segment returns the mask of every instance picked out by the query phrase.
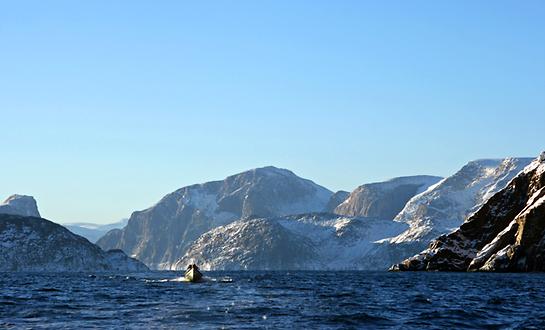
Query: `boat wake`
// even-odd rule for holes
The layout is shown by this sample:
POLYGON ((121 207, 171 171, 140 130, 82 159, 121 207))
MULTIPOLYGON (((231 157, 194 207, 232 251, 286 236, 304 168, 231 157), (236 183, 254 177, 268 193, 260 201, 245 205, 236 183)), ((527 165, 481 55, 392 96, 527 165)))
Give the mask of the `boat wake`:
MULTIPOLYGON (((180 277, 173 278, 159 279, 145 279, 144 281, 147 283, 156 283, 175 282, 185 282, 189 283, 192 282, 183 276, 180 277)), ((203 277, 202 279, 197 282, 198 283, 208 282, 225 283, 230 283, 234 282, 232 278, 228 277, 216 278, 207 277, 203 277)))

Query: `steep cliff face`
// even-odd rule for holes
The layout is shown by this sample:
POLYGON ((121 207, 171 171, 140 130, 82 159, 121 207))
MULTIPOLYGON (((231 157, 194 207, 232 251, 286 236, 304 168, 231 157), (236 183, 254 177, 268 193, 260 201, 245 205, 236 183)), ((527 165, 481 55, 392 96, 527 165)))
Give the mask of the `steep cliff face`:
POLYGON ((32 196, 20 195, 14 194, 7 198, 0 206, 0 214, 10 214, 36 217, 40 217, 40 214, 38 210, 36 201, 32 196))
POLYGON ((62 226, 41 218, 2 214, 0 214, 0 271, 125 271, 129 272, 148 271, 147 267, 136 260, 129 258, 121 251, 111 251, 105 252, 85 239, 72 233, 62 226))
POLYGON ((455 231, 447 235, 441 236, 432 242, 429 247, 421 253, 398 264, 393 266, 392 270, 492 271, 545 271, 545 152, 529 165, 506 186, 487 201, 455 231))
POLYGON ((440 181, 443 178, 431 176, 412 176, 408 177, 399 177, 388 181, 361 185, 356 189, 340 204, 334 209, 334 213, 342 215, 356 217, 354 216, 373 217, 387 219, 393 219, 413 196, 424 191, 430 186, 440 181))
POLYGON ((228 224, 241 218, 254 217, 266 217, 322 211, 330 200, 332 192, 308 180, 300 178, 290 171, 271 167, 266 167, 248 171, 229 177, 222 181, 211 182, 182 188, 166 196, 154 206, 146 210, 133 213, 126 227, 120 230, 112 230, 96 243, 104 249, 118 248, 146 263, 150 267, 160 269, 168 269, 183 256, 190 244, 202 234, 216 227, 228 224))

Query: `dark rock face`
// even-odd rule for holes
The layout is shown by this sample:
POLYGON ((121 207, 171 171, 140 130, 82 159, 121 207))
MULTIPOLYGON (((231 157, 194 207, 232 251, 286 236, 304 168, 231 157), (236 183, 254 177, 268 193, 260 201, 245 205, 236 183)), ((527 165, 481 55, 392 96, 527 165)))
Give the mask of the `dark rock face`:
POLYGON ((31 196, 19 195, 15 194, 7 198, 0 206, 0 214, 10 214, 36 217, 40 217, 40 213, 39 213, 35 199, 31 196))
POLYGON ((111 251, 105 252, 84 238, 76 235, 59 225, 41 218, 2 214, 0 218, 0 271, 126 271, 130 272, 147 271, 147 267, 136 260, 129 258, 121 251, 111 251))
POLYGON ((336 207, 343 202, 349 197, 350 193, 346 191, 336 191, 331 197, 324 210, 323 209, 324 212, 333 213, 336 207))
POLYGON ((393 219, 404 207, 409 200, 418 193, 422 192, 432 185, 440 181, 443 178, 431 176, 412 176, 396 178, 385 182, 366 184, 361 186, 354 190, 346 200, 335 208, 334 213, 349 216, 354 216, 375 217, 385 219, 393 219))
POLYGON ((144 262, 153 269, 168 269, 183 256, 190 244, 202 234, 212 229, 232 222, 241 218, 279 216, 283 215, 322 211, 330 199, 332 192, 310 181, 298 177, 290 171, 271 167, 266 167, 248 171, 229 177, 222 181, 211 182, 182 188, 166 196, 154 206, 146 210, 133 213, 126 227, 121 230, 115 230, 108 233, 96 243, 104 249, 120 249, 144 262))
POLYGON ((441 236, 430 244, 427 250, 392 267, 391 270, 429 270, 452 271, 545 271, 545 158, 543 154, 518 175, 503 189, 494 195, 457 230, 450 234, 441 236))

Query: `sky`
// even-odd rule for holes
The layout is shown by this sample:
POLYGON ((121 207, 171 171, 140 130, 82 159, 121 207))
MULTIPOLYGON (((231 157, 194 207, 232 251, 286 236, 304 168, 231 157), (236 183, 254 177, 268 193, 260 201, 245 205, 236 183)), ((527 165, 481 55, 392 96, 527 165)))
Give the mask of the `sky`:
POLYGON ((268 165, 287 168, 330 189, 351 191, 358 185, 404 175, 426 174, 448 176, 472 159, 537 155, 545 146, 545 1, 119 1, 0 1, 0 200, 14 193, 34 195, 43 217, 59 222, 113 222, 154 204, 164 195, 186 185, 220 179, 245 170, 268 165))

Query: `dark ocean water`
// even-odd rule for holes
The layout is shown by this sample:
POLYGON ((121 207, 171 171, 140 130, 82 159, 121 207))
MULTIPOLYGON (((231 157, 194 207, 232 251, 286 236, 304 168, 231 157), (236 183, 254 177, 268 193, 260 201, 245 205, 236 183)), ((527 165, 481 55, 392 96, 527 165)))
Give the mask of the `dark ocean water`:
POLYGON ((179 282, 179 272, 154 272, 140 275, 78 274, 44 274, 2 273, 0 280, 0 328, 147 328, 305 328, 309 329, 326 328, 366 328, 433 329, 488 328, 545 329, 545 274, 419 273, 355 272, 218 272, 206 273, 209 281, 202 283, 179 282))

